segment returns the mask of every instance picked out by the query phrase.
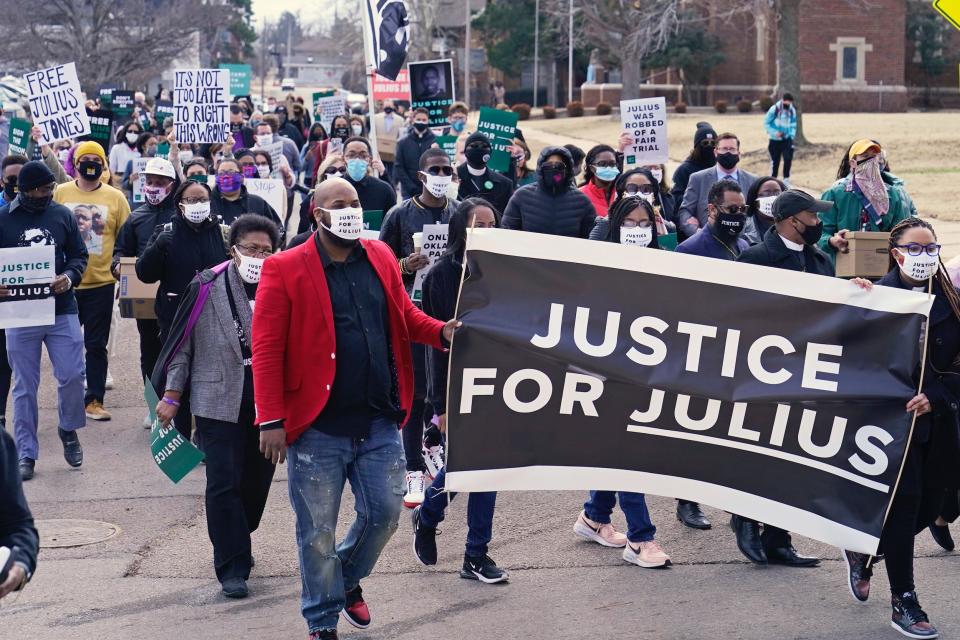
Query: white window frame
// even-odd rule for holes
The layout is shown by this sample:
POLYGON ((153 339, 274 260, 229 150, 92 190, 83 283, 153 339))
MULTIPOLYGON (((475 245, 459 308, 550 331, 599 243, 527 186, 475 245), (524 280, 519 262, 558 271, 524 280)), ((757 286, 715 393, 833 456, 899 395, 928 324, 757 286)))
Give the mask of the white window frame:
POLYGON ((835 84, 840 85, 866 85, 865 72, 866 53, 873 52, 873 45, 867 44, 865 38, 861 37, 838 37, 835 43, 829 45, 830 50, 836 53, 836 71, 835 84), (843 56, 844 48, 853 47, 857 49, 857 76, 854 78, 843 78, 843 56))

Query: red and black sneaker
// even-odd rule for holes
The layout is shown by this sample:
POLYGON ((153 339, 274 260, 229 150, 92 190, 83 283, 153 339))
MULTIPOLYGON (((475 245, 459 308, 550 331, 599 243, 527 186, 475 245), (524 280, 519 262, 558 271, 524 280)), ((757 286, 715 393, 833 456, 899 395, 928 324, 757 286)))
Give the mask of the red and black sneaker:
POLYGON ((345 594, 345 606, 341 611, 341 615, 348 623, 357 628, 362 629, 366 629, 371 624, 371 618, 368 607, 363 598, 361 588, 358 584, 356 588, 350 591, 345 594))

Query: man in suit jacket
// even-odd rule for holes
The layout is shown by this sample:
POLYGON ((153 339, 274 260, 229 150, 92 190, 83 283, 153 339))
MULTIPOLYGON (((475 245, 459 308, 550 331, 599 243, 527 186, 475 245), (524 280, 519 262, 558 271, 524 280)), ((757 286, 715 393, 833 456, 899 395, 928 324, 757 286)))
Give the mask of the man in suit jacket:
POLYGON ((313 212, 319 229, 306 243, 265 260, 253 318, 253 359, 254 389, 261 450, 275 462, 282 462, 289 447, 288 479, 292 505, 295 512, 303 588, 301 607, 310 634, 333 639, 340 614, 359 629, 370 625, 370 615, 359 584, 372 570, 384 546, 398 526, 405 467, 398 429, 410 413, 413 393, 412 341, 442 350, 452 338, 456 320, 444 323, 427 316, 409 300, 393 251, 379 240, 360 240, 363 223, 358 193, 346 179, 328 178, 314 191, 313 212), (349 479, 356 501, 357 518, 338 546, 334 535, 344 483, 349 479))
POLYGON ((708 214, 708 197, 711 185, 720 180, 727 179, 736 181, 740 186, 743 193, 747 193, 757 177, 738 167, 740 156, 740 142, 736 135, 731 133, 725 133, 718 136, 714 151, 717 161, 715 166, 694 173, 690 176, 689 181, 676 217, 680 232, 683 237, 690 237, 707 224, 708 214))

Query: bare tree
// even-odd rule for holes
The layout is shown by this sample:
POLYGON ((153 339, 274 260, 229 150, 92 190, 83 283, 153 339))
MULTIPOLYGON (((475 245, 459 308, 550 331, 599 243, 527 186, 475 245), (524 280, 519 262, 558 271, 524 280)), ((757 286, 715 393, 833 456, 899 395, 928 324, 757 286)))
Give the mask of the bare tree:
POLYGON ((75 61, 84 90, 89 93, 100 83, 125 79, 136 82, 144 80, 183 53, 184 44, 192 34, 210 34, 232 22, 234 7, 209 0, 166 0, 159 3, 154 0, 51 0, 40 3, 30 0, 4 0, 4 18, 0 23, 0 38, 8 55, 16 54, 13 63, 27 71, 55 64, 75 61), (158 19, 158 12, 163 12, 163 19, 158 19))

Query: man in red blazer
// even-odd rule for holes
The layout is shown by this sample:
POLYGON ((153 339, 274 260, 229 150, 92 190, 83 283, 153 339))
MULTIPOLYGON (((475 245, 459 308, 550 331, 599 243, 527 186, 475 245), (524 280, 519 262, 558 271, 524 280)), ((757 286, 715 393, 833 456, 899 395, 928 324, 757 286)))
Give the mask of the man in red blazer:
POLYGON ((362 213, 356 190, 345 179, 331 178, 316 189, 312 205, 319 231, 304 244, 269 258, 264 264, 253 318, 253 376, 261 452, 275 463, 290 459, 288 474, 289 495, 296 517, 303 592, 301 606, 312 639, 334 640, 339 615, 360 629, 370 625, 370 615, 359 584, 372 570, 384 546, 398 526, 405 467, 398 429, 410 412, 413 388, 410 342, 445 349, 458 323, 435 321, 414 306, 406 293, 393 251, 381 241, 360 239, 362 213), (342 491, 348 479, 355 497, 357 517, 339 545, 334 539, 342 491))

